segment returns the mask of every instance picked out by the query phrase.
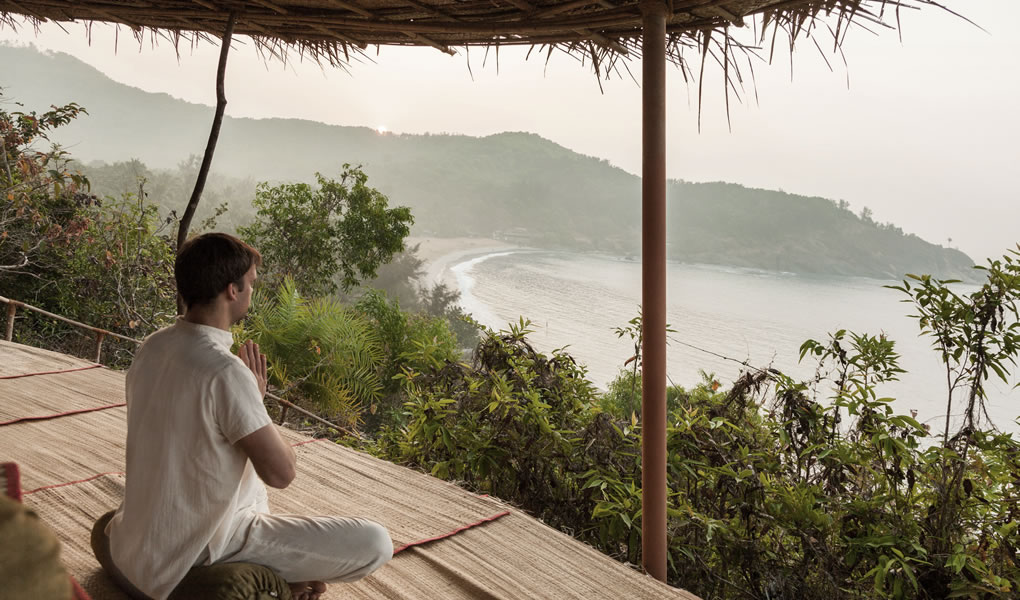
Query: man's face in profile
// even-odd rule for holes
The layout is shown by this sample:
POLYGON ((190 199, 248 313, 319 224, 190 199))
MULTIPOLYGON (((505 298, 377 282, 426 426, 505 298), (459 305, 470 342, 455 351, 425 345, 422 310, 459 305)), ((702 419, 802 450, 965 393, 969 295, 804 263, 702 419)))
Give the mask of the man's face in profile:
POLYGON ((243 320, 246 316, 250 307, 254 283, 257 278, 256 266, 253 264, 243 277, 240 289, 237 290, 237 294, 232 306, 232 323, 237 323, 243 320))

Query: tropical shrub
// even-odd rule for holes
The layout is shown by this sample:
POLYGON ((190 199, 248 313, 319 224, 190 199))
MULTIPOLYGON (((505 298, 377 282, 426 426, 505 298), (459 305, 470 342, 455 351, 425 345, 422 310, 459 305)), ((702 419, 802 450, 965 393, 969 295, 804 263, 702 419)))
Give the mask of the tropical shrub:
POLYGON ((415 314, 403 311, 396 300, 390 301, 382 291, 370 290, 355 304, 355 309, 368 319, 380 336, 386 356, 381 372, 382 396, 379 406, 371 405, 365 419, 366 429, 372 432, 383 422, 399 423, 403 421, 402 411, 403 397, 397 376, 406 370, 420 371, 460 359, 457 340, 444 319, 419 313, 415 314))
MULTIPOLYGON (((37 296, 50 311, 129 337, 141 338, 158 329, 172 323, 176 316, 176 287, 173 274, 175 244, 171 239, 173 220, 161 220, 155 206, 129 195, 121 199, 110 198, 84 211, 88 226, 75 241, 50 248, 56 254, 48 269, 38 271, 50 284, 37 296)), ((104 342, 104 363, 127 366, 136 348, 135 344, 110 338, 104 342)), ((91 344, 91 338, 81 343, 91 344)), ((64 342, 74 339, 72 334, 64 342)))
POLYGON ((282 397, 294 403, 320 412, 348 428, 358 423, 364 410, 378 402, 384 387, 379 374, 385 362, 384 346, 378 331, 359 313, 343 306, 336 300, 323 298, 306 300, 297 292, 294 282, 288 278, 272 293, 265 292, 265 287, 256 291, 252 311, 244 325, 235 331, 235 340, 239 343, 249 338, 258 343, 262 352, 268 356, 270 383, 282 397))
MULTIPOLYGON (((1013 436, 982 425, 984 382, 993 374, 1007 382, 1020 345, 1017 304, 1020 288, 1017 252, 983 267, 988 281, 977 292, 960 296, 949 287, 955 282, 912 276, 900 287, 918 311, 919 323, 945 361, 950 387, 949 414, 955 393, 965 398, 963 419, 955 434, 934 437, 911 416, 895 414, 893 399, 878 396, 877 388, 902 374, 893 342, 885 337, 837 330, 824 342, 809 340, 801 347, 802 359, 819 362, 815 379, 801 383, 772 370, 746 372, 726 391, 710 377, 690 390, 674 388, 667 421, 669 581, 707 598, 773 599, 944 598, 1016 598, 1020 587, 1020 446, 1013 436)), ((545 357, 527 344, 527 321, 499 333, 487 331, 470 364, 435 363, 430 370, 404 370, 407 425, 385 429, 369 449, 512 502, 622 561, 639 562, 641 517, 640 424, 634 407, 635 371, 624 371, 615 388, 616 400, 600 399, 578 366, 561 351, 545 357)))

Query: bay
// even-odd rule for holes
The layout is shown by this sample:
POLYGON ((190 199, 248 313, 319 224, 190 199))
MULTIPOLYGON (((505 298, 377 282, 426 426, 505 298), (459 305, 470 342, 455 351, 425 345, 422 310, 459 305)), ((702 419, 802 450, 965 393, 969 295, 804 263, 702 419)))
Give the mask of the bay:
MULTIPOLYGON (((940 432, 946 410, 947 391, 945 370, 928 337, 922 336, 903 293, 883 287, 900 282, 860 278, 818 277, 711 266, 669 264, 667 276, 667 318, 671 327, 666 367, 671 382, 687 387, 702 381, 701 370, 727 386, 749 365, 758 368, 773 367, 801 380, 813 379, 816 364, 798 361, 798 348, 808 338, 824 341, 838 329, 886 335, 895 341, 905 375, 878 390, 880 395, 895 398, 893 408, 904 415, 915 409, 920 420, 940 432)), ((449 267, 461 293, 461 305, 485 326, 498 330, 524 317, 532 321, 529 340, 541 351, 563 348, 588 369, 589 378, 603 390, 634 353, 633 342, 613 332, 638 314, 641 292, 641 267, 639 262, 594 255, 528 250, 512 250, 467 257, 449 267)), ((1020 402, 1015 375, 1009 386, 998 380, 989 380, 987 409, 992 421, 1003 431, 1020 432, 1020 402)), ((962 406, 962 391, 953 395, 957 405, 962 406)), ((958 293, 977 289, 960 284, 958 293)))

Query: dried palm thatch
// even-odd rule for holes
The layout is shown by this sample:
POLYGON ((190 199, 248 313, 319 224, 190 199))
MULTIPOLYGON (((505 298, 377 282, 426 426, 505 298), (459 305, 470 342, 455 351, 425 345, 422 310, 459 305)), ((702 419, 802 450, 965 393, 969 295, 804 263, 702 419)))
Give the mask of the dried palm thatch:
MULTIPOLYGON (((558 49, 589 63, 599 76, 616 72, 619 60, 640 54, 643 0, 173 0, 162 2, 143 0, 0 0, 0 26, 17 27, 25 22, 34 27, 43 22, 105 22, 128 26, 139 39, 147 33, 178 43, 222 36, 233 17, 235 34, 249 36, 265 55, 285 60, 292 50, 322 63, 342 67, 370 45, 430 46, 453 55, 453 47, 529 45, 551 54, 558 49)), ((894 27, 902 10, 939 5, 933 0, 664 0, 667 6, 668 58, 688 76, 693 75, 683 52, 690 51, 718 62, 725 70, 736 69, 734 49, 755 54, 760 47, 775 48, 778 39, 791 45, 803 38, 827 37, 836 51, 851 26, 894 27), (743 27, 749 22, 757 30, 758 48, 735 41, 730 27, 743 27)))

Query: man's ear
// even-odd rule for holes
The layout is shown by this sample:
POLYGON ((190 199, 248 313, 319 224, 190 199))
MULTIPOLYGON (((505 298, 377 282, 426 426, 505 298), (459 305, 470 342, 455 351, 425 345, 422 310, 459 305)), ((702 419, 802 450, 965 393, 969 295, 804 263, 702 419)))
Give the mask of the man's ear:
POLYGON ((234 301, 238 296, 239 290, 235 284, 232 282, 225 288, 226 298, 229 301, 234 301))

